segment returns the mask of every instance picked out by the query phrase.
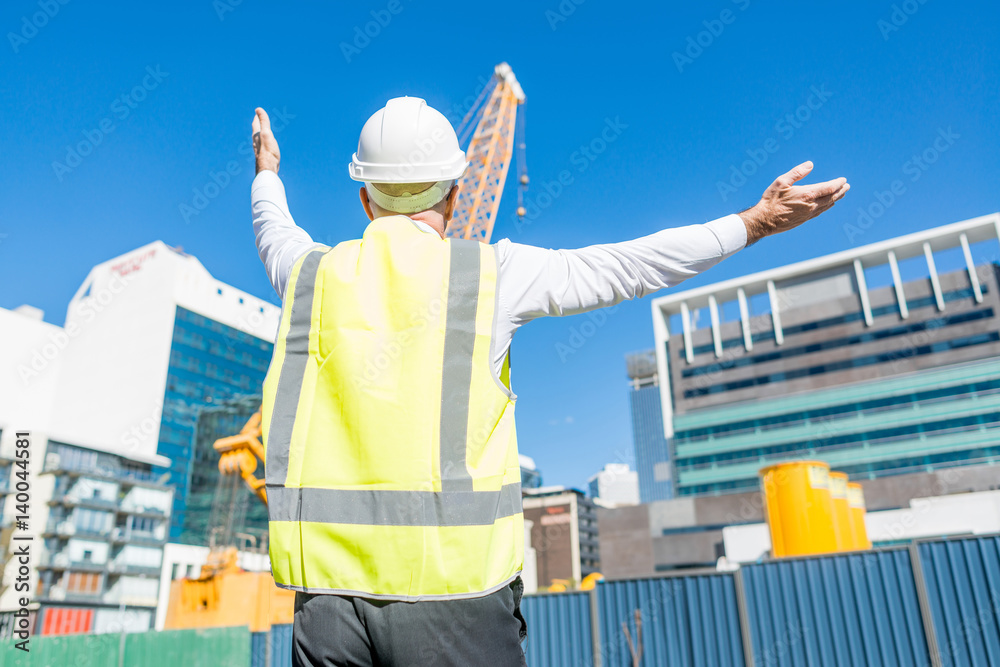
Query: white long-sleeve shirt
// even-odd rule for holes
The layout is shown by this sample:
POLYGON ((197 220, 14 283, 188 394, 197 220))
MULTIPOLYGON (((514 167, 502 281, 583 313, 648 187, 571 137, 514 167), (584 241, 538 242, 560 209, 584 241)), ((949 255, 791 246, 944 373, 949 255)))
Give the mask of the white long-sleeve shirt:
MULTIPOLYGON (((731 215, 703 224, 668 229, 630 241, 595 245, 573 250, 553 250, 519 244, 503 238, 496 243, 499 258, 498 283, 500 313, 495 319, 493 363, 498 376, 514 334, 519 327, 538 317, 571 315, 609 306, 675 285, 706 270, 744 247, 746 243, 746 227, 739 215, 731 215)), ((314 242, 306 231, 296 225, 289 211, 284 186, 276 173, 266 170, 256 176, 251 191, 253 223, 258 251, 273 287, 282 299, 294 263, 312 248, 325 246, 314 242)), ((419 221, 413 222, 426 233, 437 234, 431 227, 419 221)))

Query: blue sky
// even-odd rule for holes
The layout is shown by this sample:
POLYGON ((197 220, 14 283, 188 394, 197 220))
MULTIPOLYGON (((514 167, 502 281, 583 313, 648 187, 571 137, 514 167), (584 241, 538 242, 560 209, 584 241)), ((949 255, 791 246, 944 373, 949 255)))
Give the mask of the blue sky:
MULTIPOLYGON (((292 214, 318 240, 330 243, 358 236, 367 222, 345 170, 364 120, 391 96, 416 94, 447 113, 463 104, 498 61, 510 61, 527 94, 527 159, 533 186, 528 198, 540 206, 528 225, 514 225, 514 188, 509 186, 493 236, 548 247, 572 247, 637 237, 668 227, 707 221, 752 205, 774 177, 808 158, 817 165, 811 182, 846 175, 853 189, 830 213, 783 237, 766 240, 685 285, 694 286, 1000 210, 1000 97, 1000 11, 995 3, 885 2, 764 3, 760 0, 646 3, 557 0, 495 4, 463 2, 286 3, 226 0, 172 3, 10 0, 0 11, 0 148, 0 194, 0 307, 28 303, 45 309, 47 321, 62 323, 67 302, 92 265, 158 238, 197 256, 216 277, 276 302, 255 252, 249 214, 249 187, 253 174, 245 150, 254 106, 286 119, 277 135, 292 214), (197 215, 182 216, 182 208, 234 159, 239 171, 197 215), (867 208, 898 179, 906 189, 878 216, 858 227, 859 207, 867 208), (621 129, 592 160, 581 153, 611 122, 621 129), (552 200, 535 200, 566 169, 573 180, 552 200), (98 144, 88 156, 67 160, 68 147, 85 140, 98 144), (378 17, 384 23, 367 43, 356 35, 378 17), (915 161, 943 135, 933 162, 915 161)), ((537 321, 516 334, 512 358, 522 452, 535 457, 547 482, 580 486, 606 462, 632 459, 624 354, 652 346, 649 298, 618 307, 578 349, 571 346, 586 317, 537 321)))

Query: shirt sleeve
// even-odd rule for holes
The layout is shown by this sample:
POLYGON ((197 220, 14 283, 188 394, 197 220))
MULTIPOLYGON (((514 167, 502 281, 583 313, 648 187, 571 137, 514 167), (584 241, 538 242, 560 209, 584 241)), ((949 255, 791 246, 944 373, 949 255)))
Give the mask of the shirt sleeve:
POLYGON ((296 225, 289 211, 283 183, 275 172, 265 169, 254 178, 251 191, 251 202, 253 225, 258 252, 273 288, 280 298, 284 299, 284 291, 295 262, 311 249, 324 246, 313 241, 307 232, 296 225))
POLYGON ((669 229, 641 238, 620 243, 595 245, 573 250, 552 250, 514 243, 504 239, 497 243, 500 259, 500 301, 515 328, 537 317, 571 315, 613 305, 629 299, 638 298, 677 284, 708 269, 746 245, 746 227, 739 215, 731 215, 703 224, 669 229))

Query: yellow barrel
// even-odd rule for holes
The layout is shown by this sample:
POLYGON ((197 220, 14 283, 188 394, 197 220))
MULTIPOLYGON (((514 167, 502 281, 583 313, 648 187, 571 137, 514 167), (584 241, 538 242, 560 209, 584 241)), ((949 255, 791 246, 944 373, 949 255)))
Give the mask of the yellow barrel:
POLYGON ((867 534, 865 519, 866 515, 866 507, 862 488, 859 483, 848 483, 847 488, 849 514, 853 538, 854 548, 860 550, 872 549, 872 544, 867 534))
POLYGON ((854 536, 849 511, 847 493, 848 477, 846 473, 834 471, 829 473, 829 486, 833 507, 833 524, 838 551, 851 551, 862 548, 854 543, 854 536))
POLYGON ((819 461, 797 461, 768 466, 760 470, 761 481, 774 557, 796 556, 835 552, 837 547, 833 523, 833 507, 829 489, 829 465, 819 461))

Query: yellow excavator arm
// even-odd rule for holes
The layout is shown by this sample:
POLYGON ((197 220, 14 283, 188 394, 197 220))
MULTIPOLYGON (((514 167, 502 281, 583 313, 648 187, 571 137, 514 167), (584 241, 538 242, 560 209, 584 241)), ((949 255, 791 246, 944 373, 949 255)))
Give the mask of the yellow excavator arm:
POLYGON ((218 439, 213 443, 213 448, 220 453, 219 468, 221 474, 226 475, 239 473, 249 488, 266 504, 267 500, 264 480, 254 476, 258 466, 258 460, 264 461, 265 453, 260 439, 262 434, 261 421, 261 411, 254 413, 241 430, 239 434, 218 439))

